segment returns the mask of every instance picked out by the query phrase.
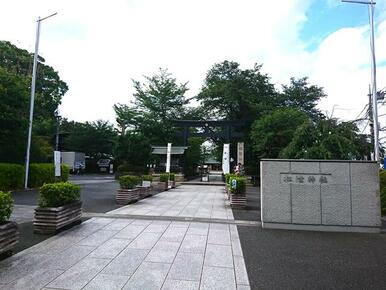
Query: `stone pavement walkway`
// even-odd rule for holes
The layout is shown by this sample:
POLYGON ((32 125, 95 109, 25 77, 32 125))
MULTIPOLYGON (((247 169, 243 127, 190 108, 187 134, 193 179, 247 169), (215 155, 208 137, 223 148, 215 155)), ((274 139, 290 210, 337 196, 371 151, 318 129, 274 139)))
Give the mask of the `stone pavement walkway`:
MULTIPOLYGON (((117 218, 93 218, 70 230, 61 233, 5 260, 0 263, 0 289, 161 289, 250 289, 237 227, 227 222, 228 215, 223 215, 224 223, 209 223, 117 218)), ((181 188, 169 191, 148 199, 144 201, 160 198, 164 210, 158 214, 169 212, 166 208, 167 200, 181 206, 178 216, 189 206, 188 214, 193 214, 200 206, 206 206, 206 215, 215 216, 214 212, 227 211, 224 203, 222 211, 218 203, 221 199, 226 200, 221 188, 208 188, 201 186, 194 189, 181 188), (206 197, 201 203, 195 196, 206 197)), ((137 205, 131 205, 125 208, 134 209, 137 205)))
POLYGON ((220 186, 203 186, 183 185, 172 190, 160 193, 150 198, 144 199, 134 204, 123 207, 110 212, 114 214, 131 215, 167 216, 176 217, 191 217, 213 219, 217 219, 234 220, 233 214, 231 208, 227 205, 227 201, 224 194, 224 188, 220 186))

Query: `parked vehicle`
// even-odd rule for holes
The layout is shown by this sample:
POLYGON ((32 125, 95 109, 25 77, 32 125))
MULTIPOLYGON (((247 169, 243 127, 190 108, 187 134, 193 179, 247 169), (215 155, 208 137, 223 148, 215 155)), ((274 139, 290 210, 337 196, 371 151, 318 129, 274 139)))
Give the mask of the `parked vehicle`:
POLYGON ((79 152, 61 152, 61 162, 68 165, 70 168, 70 173, 79 173, 84 172, 86 168, 85 163, 85 153, 79 152))
POLYGON ((103 172, 107 173, 109 172, 110 164, 112 164, 113 161, 112 160, 107 158, 102 158, 104 159, 99 159, 97 162, 97 164, 99 168, 99 172, 103 172))

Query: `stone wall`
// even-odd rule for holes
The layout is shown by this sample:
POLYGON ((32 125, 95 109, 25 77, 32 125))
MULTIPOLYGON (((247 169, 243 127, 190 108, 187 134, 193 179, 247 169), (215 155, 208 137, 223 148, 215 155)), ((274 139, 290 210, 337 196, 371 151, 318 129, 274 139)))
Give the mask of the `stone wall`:
POLYGON ((296 160, 285 160, 263 159, 261 163, 261 219, 263 228, 274 228, 308 230, 368 232, 379 232, 381 223, 379 188, 379 167, 376 162, 356 161, 296 160))

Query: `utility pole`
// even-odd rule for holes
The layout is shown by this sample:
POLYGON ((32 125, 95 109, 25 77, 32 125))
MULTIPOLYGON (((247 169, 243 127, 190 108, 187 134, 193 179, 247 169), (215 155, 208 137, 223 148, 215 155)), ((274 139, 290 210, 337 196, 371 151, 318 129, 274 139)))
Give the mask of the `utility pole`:
MULTIPOLYGON (((371 86, 369 84, 369 91, 368 95, 369 99, 368 109, 369 119, 370 132, 371 138, 371 145, 373 149, 374 147, 374 131, 373 114, 372 96, 371 90, 371 86)), ((374 160, 374 152, 371 152, 371 159, 374 160)))
POLYGON ((364 4, 368 5, 369 16, 370 30, 370 37, 371 59, 371 88, 372 96, 373 118, 374 136, 373 141, 374 139, 374 159, 372 160, 379 161, 379 152, 379 130, 378 117, 377 96, 376 73, 376 59, 375 55, 374 32, 374 10, 376 2, 372 0, 368 1, 354 0, 342 0, 342 2, 354 3, 359 4, 364 4))
POLYGON ((29 167, 30 159, 30 152, 32 132, 33 117, 34 105, 35 93, 35 89, 37 70, 37 65, 39 45, 40 30, 40 26, 41 22, 42 21, 48 18, 56 15, 58 13, 55 13, 43 18, 39 17, 37 21, 36 36, 35 46, 35 50, 33 62, 33 66, 31 86, 30 112, 29 117, 29 126, 28 133, 27 146, 25 164, 25 182, 24 187, 27 188, 28 186, 29 167))

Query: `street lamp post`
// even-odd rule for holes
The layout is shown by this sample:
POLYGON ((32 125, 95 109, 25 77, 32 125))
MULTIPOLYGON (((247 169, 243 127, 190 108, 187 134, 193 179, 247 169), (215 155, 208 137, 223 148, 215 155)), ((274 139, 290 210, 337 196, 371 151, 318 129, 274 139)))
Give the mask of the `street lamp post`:
POLYGON ((40 22, 48 18, 56 15, 58 13, 54 13, 44 18, 38 18, 37 23, 36 33, 35 50, 33 62, 33 66, 31 86, 30 112, 29 117, 29 125, 27 145, 25 164, 25 182, 24 187, 27 188, 28 186, 29 164, 30 162, 30 157, 31 137, 32 133, 33 113, 34 109, 35 89, 37 69, 38 51, 39 47, 40 27, 40 22))
POLYGON ((371 75, 372 89, 371 87, 372 95, 373 122, 374 130, 374 156, 372 160, 379 161, 379 132, 378 115, 377 98, 376 75, 376 60, 375 56, 374 33, 374 10, 376 2, 372 0, 368 1, 343 0, 342 0, 342 2, 361 4, 365 4, 368 5, 369 14, 370 30, 370 37, 371 59, 371 75))

